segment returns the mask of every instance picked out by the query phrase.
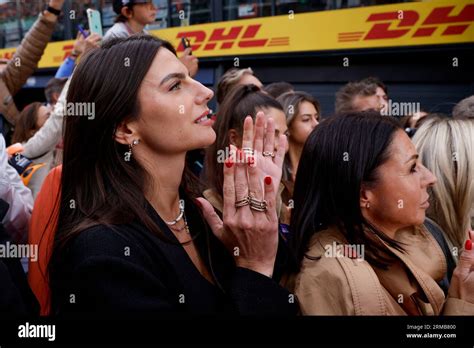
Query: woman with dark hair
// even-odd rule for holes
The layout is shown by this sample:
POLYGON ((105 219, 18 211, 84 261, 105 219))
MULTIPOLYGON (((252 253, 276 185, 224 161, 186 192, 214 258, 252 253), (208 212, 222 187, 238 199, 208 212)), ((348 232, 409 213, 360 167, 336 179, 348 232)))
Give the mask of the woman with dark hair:
POLYGON ((437 283, 446 274, 446 259, 437 242, 424 226, 425 212, 429 205, 428 188, 437 182, 433 174, 420 163, 415 147, 396 121, 381 116, 376 112, 365 112, 332 117, 323 121, 310 135, 304 148, 295 184, 291 244, 296 256, 299 273, 295 280, 295 289, 304 315, 425 315, 474 314, 474 276, 471 271, 474 264, 473 235, 468 239, 452 278, 447 299, 437 283))
POLYGON ((49 116, 51 112, 51 107, 46 106, 39 102, 35 102, 26 106, 20 114, 19 118, 15 126, 15 130, 12 139, 12 143, 20 143, 25 142, 35 134, 44 124, 49 116))
MULTIPOLYGON (((244 121, 249 114, 253 119, 260 113, 264 114, 266 119, 272 118, 275 124, 275 139, 277 139, 287 131, 285 117, 282 107, 275 99, 264 93, 255 84, 236 86, 223 102, 218 111, 214 127, 217 137, 215 143, 208 148, 206 152, 205 163, 205 173, 207 189, 204 193, 204 197, 209 200, 218 211, 222 212, 223 201, 222 198, 222 192, 224 177, 223 173, 224 161, 232 145, 238 148, 242 148, 242 144, 244 128, 244 121)), ((270 156, 278 151, 278 143, 275 143, 275 149, 265 155, 270 156)), ((278 190, 280 180, 275 185, 278 190)))
MULTIPOLYGON (((39 102, 35 102, 28 105, 22 110, 16 123, 12 139, 12 143, 18 143, 25 144, 45 123, 51 113, 51 106, 46 106, 39 102)), ((40 154, 39 156, 32 158, 28 158, 34 163, 39 165, 34 168, 34 173, 28 183, 25 182, 32 192, 35 199, 46 176, 51 168, 54 158, 54 150, 40 154)))
POLYGON ((277 99, 281 104, 285 112, 287 127, 288 147, 288 151, 284 161, 282 183, 286 186, 282 194, 282 198, 286 205, 290 205, 290 201, 292 198, 295 178, 303 147, 311 131, 319 124, 321 113, 319 102, 306 92, 299 91, 288 92, 281 95, 277 99))
MULTIPOLYGON (((243 146, 254 148, 257 166, 250 166, 228 160, 224 169, 224 208, 223 221, 217 216, 209 202, 200 197, 199 184, 185 167, 186 151, 211 145, 216 137, 207 103, 213 96, 212 91, 191 78, 170 43, 148 36, 134 36, 125 40, 118 39, 88 53, 79 63, 71 82, 67 98, 69 104, 88 103, 95 105, 95 117, 66 117, 58 225, 49 270, 52 299, 52 312, 61 314, 130 315, 185 313, 294 314, 297 309, 288 299, 290 294, 272 278, 278 244, 278 231, 275 202, 274 178, 263 171, 262 166, 281 168, 284 153, 280 151, 274 159, 263 158, 260 153, 273 145, 273 122, 268 121, 268 133, 264 136, 262 120, 257 120, 255 131, 251 117, 245 121, 243 146), (249 191, 255 194, 249 199, 249 191)), ((242 151, 232 156, 242 157, 242 151)))

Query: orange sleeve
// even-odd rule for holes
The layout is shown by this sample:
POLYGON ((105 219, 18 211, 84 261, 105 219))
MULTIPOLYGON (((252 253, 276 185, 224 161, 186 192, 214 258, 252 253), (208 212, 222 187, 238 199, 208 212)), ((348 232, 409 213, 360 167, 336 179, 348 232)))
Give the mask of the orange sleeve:
POLYGON ((46 178, 35 201, 30 222, 28 241, 30 245, 37 245, 38 249, 37 260, 30 258, 29 263, 28 281, 31 288, 37 298, 41 308, 40 315, 48 315, 50 310, 50 291, 48 281, 46 274, 48 264, 51 254, 57 222, 59 210, 60 186, 62 166, 59 166, 52 169, 46 178))

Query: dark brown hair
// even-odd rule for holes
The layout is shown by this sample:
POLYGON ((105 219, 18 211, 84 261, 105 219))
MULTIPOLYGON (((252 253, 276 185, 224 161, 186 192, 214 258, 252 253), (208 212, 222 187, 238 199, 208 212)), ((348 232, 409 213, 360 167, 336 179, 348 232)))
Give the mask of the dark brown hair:
POLYGON ((375 111, 360 112, 333 116, 324 120, 315 128, 306 141, 298 168, 293 196, 294 208, 291 218, 291 248, 296 258, 296 263, 299 267, 308 250, 309 242, 313 235, 331 226, 337 226, 351 244, 361 244, 365 246, 365 260, 373 265, 384 268, 392 262, 393 258, 382 251, 381 243, 365 232, 365 226, 389 245, 403 252, 402 245, 375 228, 363 217, 360 207, 360 193, 362 185, 372 185, 378 181, 378 168, 387 161, 390 155, 390 146, 396 133, 402 130, 396 121, 387 117, 382 117, 375 111), (349 160, 343 160, 345 154, 349 160))
POLYGON ((294 87, 290 83, 282 81, 281 82, 277 82, 271 83, 267 85, 263 88, 263 90, 273 97, 277 98, 283 94, 285 93, 294 91, 294 87))
POLYGON ((25 142, 32 137, 37 128, 38 113, 39 109, 43 104, 39 102, 33 102, 25 107, 20 114, 15 124, 15 128, 12 139, 12 143, 20 143, 25 142))
POLYGON ((292 92, 288 92, 283 94, 277 98, 284 110, 287 122, 287 125, 289 128, 295 116, 299 115, 299 109, 302 102, 306 101, 312 104, 315 108, 318 114, 317 119, 319 120, 321 117, 321 110, 319 102, 309 94, 305 92, 301 91, 296 91, 292 92))
MULTIPOLYGON (((143 80, 159 50, 166 49, 176 54, 173 47, 169 42, 146 35, 134 35, 126 39, 112 39, 99 48, 91 51, 82 58, 71 81, 67 97, 68 103, 95 103, 95 117, 91 119, 84 117, 65 117, 64 153, 61 183, 59 215, 52 256, 48 269, 50 278, 51 290, 60 289, 59 269, 69 241, 83 231, 96 225, 104 225, 111 226, 129 223, 136 219, 142 222, 151 232, 167 242, 167 238, 147 213, 147 202, 144 195, 145 185, 149 176, 145 169, 131 156, 129 161, 124 161, 124 153, 128 151, 128 147, 115 141, 114 136, 117 125, 125 120, 139 117, 138 91, 143 80), (75 206, 73 210, 70 206, 71 201, 75 206), (124 64, 128 60, 132 64, 124 64)), ((196 180, 186 168, 182 180, 181 188, 193 199, 200 194, 196 180)), ((53 312, 56 306, 52 303, 53 312)))
POLYGON ((115 19, 115 23, 126 23, 128 20, 128 18, 124 16, 124 15, 120 13, 120 15, 119 13, 115 19))
POLYGON ((52 100, 53 94, 54 93, 60 94, 62 91, 67 81, 67 78, 53 78, 48 81, 48 82, 45 88, 44 92, 46 99, 48 103, 52 104, 52 100))

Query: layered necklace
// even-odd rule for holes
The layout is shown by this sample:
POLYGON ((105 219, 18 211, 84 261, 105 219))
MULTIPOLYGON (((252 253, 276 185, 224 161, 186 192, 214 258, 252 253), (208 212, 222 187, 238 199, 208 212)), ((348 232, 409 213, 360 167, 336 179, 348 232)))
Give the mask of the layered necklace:
POLYGON ((178 232, 186 231, 187 234, 191 234, 190 233, 187 221, 185 214, 185 203, 183 199, 179 199, 179 213, 177 217, 173 220, 171 221, 165 221, 165 222, 173 231, 178 232), (183 221, 183 226, 179 227, 177 225, 182 219, 183 221))

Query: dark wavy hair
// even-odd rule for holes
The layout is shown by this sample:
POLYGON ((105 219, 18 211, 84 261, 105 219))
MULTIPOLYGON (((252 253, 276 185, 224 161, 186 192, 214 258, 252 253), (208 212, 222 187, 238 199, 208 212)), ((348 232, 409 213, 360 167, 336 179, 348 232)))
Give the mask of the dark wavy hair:
POLYGON ((15 125, 14 131, 12 139, 12 143, 21 143, 26 141, 33 136, 34 132, 38 130, 37 128, 38 112, 43 103, 39 102, 34 102, 25 106, 25 107, 20 114, 15 125))
POLYGON ((258 110, 264 108, 274 108, 283 111, 281 104, 273 98, 265 93, 257 86, 251 84, 238 86, 234 88, 221 105, 218 111, 216 121, 213 127, 217 135, 215 143, 207 148, 205 159, 205 175, 207 188, 211 188, 222 195, 223 179, 223 163, 218 162, 218 152, 223 151, 230 146, 229 130, 234 129, 241 137, 243 134, 243 126, 245 118, 249 115, 255 119, 258 110))
POLYGON ((398 250, 403 251, 401 244, 378 231, 363 218, 360 208, 360 193, 362 185, 374 185, 378 179, 378 168, 387 161, 390 155, 390 146, 396 133, 402 130, 396 121, 388 117, 383 117, 375 110, 329 117, 321 122, 312 132, 305 143, 296 178, 293 198, 294 208, 291 218, 291 248, 294 253, 297 270, 306 254, 311 236, 332 225, 337 226, 350 243, 365 245, 365 260, 379 267, 385 267, 392 262, 392 257, 381 252, 380 244, 364 232, 365 226, 387 243, 398 250))
MULTIPOLYGON (((114 136, 116 128, 122 121, 139 117, 140 109, 138 93, 141 84, 159 50, 166 49, 176 54, 175 50, 169 42, 146 35, 135 35, 125 39, 112 39, 100 48, 90 51, 79 63, 71 81, 67 96, 68 103, 95 103, 95 119, 84 117, 65 117, 64 152, 61 185, 59 215, 52 256, 48 268, 51 290, 60 289, 60 280, 55 275, 60 273, 61 260, 67 249, 68 242, 83 231, 96 225, 105 225, 110 226, 129 223, 136 219, 140 221, 153 233, 164 240, 168 240, 146 211, 147 203, 144 193, 145 185, 149 176, 143 167, 131 156, 129 161, 124 161, 124 153, 128 151, 128 147, 115 141, 114 136), (123 64, 128 60, 131 64, 123 64)), ((186 168, 182 178, 181 187, 192 198, 199 197, 201 189, 196 177, 186 168)), ((54 295, 52 307, 54 313, 54 295)))

